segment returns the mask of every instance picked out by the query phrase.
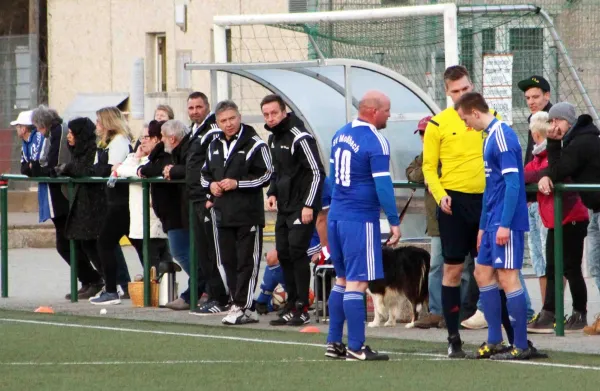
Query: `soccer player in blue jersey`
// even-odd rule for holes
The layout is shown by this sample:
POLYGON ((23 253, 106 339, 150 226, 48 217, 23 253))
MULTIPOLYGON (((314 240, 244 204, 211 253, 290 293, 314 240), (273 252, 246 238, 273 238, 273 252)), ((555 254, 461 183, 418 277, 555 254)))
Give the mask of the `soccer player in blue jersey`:
POLYGON ((481 94, 471 92, 462 96, 455 104, 455 109, 468 127, 487 133, 483 152, 486 181, 477 241, 478 255, 475 274, 480 290, 480 295, 486 320, 488 324, 488 340, 469 358, 490 358, 496 360, 522 360, 540 356, 538 352, 527 339, 527 310, 525 294, 519 279, 519 271, 522 267, 524 248, 524 235, 529 228, 521 149, 516 133, 506 124, 496 119, 489 111, 489 107, 481 94), (506 293, 509 318, 514 330, 514 346, 509 347, 503 343, 501 324, 502 320, 502 308, 499 289, 503 289, 506 293))
POLYGON ((389 168, 390 158, 390 145, 378 130, 384 128, 390 115, 390 99, 378 91, 369 91, 359 103, 358 118, 339 129, 333 138, 330 159, 330 175, 333 187, 332 200, 328 218, 328 233, 329 247, 336 274, 336 284, 332 289, 329 300, 330 322, 326 353, 327 357, 361 361, 388 360, 388 356, 377 352, 365 345, 365 293, 369 281, 383 278, 381 239, 379 218, 382 207, 390 223, 391 235, 387 244, 395 245, 400 237, 399 220, 389 168), (342 342, 343 325, 347 320, 348 348, 342 342))

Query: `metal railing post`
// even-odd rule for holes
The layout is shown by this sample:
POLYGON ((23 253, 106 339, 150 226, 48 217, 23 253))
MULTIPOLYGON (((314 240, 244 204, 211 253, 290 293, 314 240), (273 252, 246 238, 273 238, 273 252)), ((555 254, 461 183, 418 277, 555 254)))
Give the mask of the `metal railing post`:
POLYGON ((143 195, 143 254, 144 270, 143 274, 144 286, 144 307, 151 307, 151 292, 150 269, 150 256, 149 252, 150 236, 150 224, 149 209, 150 205, 149 184, 147 181, 143 181, 142 185, 143 195))
POLYGON ((190 243, 189 247, 190 267, 190 276, 189 274, 190 282, 190 309, 193 310, 198 306, 198 282, 197 278, 198 272, 198 261, 195 237, 196 236, 195 231, 202 228, 196 226, 196 218, 193 201, 189 201, 189 237, 190 243))
MULTIPOLYGON (((78 302, 78 278, 77 280, 78 272, 78 266, 76 250, 75 241, 72 239, 69 240, 70 252, 70 270, 71 302, 74 303, 78 302)), ((73 182, 69 181, 67 185, 68 187, 68 201, 71 209, 74 201, 74 186, 73 182)))
POLYGON ((1 239, 0 243, 1 249, 1 294, 2 298, 8 298, 8 215, 8 182, 3 179, 0 183, 0 204, 1 226, 1 239))
POLYGON ((563 294, 564 290, 563 281, 563 228, 562 223, 563 213, 562 190, 555 185, 554 194, 554 251, 555 273, 555 312, 556 326, 555 330, 556 336, 564 336, 564 298, 563 294))

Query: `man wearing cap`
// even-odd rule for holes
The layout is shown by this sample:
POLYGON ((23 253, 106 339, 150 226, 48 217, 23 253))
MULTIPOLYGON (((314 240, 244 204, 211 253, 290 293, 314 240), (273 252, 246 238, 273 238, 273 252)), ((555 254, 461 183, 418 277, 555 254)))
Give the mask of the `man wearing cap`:
POLYGON ((33 125, 32 118, 32 110, 24 111, 19 114, 16 120, 9 123, 16 128, 18 137, 22 140, 21 159, 21 174, 26 175, 30 175, 31 169, 34 161, 38 161, 43 150, 44 138, 42 134, 38 132, 33 125))
MULTIPOLYGON (((541 179, 538 184, 539 191, 545 194, 551 194, 553 187, 553 183, 560 182, 570 177, 574 183, 585 184, 600 184, 600 131, 595 125, 591 116, 587 114, 576 116, 575 106, 564 101, 553 106, 549 112, 551 127, 548 133, 548 142, 547 146, 549 166, 546 176, 541 179)), ((600 247, 600 232, 598 228, 600 224, 600 192, 578 192, 584 206, 593 211, 588 228, 588 252, 587 257, 590 274, 594 277, 596 285, 600 290, 600 254, 596 253, 600 247)), ((592 327, 600 333, 600 317, 592 327)))
MULTIPOLYGON (((527 197, 529 221, 530 230, 527 236, 530 257, 535 272, 539 279, 540 290, 543 299, 546 289, 546 269, 545 248, 547 233, 548 229, 543 225, 538 208, 537 198, 535 193, 527 193, 527 197)), ((528 124, 532 115, 540 111, 548 112, 552 106, 550 102, 550 85, 546 79, 540 76, 534 75, 519 82, 517 87, 524 92, 525 98, 531 114, 528 118, 528 124)), ((533 158, 532 152, 535 144, 530 131, 528 131, 528 140, 525 155, 524 164, 527 165, 533 158)))

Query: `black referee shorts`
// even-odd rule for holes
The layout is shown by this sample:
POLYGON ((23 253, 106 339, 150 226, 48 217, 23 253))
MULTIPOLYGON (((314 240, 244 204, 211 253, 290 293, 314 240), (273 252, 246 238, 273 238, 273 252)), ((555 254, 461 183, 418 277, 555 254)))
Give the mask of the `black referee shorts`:
POLYGON ((482 210, 482 204, 483 194, 471 194, 448 190, 446 191, 451 198, 451 205, 452 215, 445 214, 438 206, 438 220, 444 263, 456 265, 464 263, 465 257, 469 254, 473 257, 477 256, 476 244, 479 227, 479 222, 482 210))

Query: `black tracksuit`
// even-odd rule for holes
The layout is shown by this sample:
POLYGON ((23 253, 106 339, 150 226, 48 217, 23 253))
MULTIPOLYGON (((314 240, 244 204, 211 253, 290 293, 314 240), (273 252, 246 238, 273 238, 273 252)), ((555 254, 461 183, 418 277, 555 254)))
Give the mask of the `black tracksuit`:
MULTIPOLYGON (((564 137, 562 141, 549 139, 547 146, 549 166, 546 174, 555 182, 560 182, 570 176, 574 183, 587 184, 600 183, 600 131, 594 124, 591 116, 584 114, 579 117, 576 123, 564 137)), ((600 212, 600 192, 579 192, 583 204, 596 213, 600 212)))
POLYGON ((321 208, 321 192, 325 175, 315 139, 307 132, 302 121, 290 112, 285 119, 273 128, 264 127, 273 134, 269 138, 269 145, 274 164, 274 172, 267 196, 276 196, 278 211, 275 229, 277 257, 283 269, 289 303, 295 303, 299 307, 305 307, 309 304, 310 260, 307 253, 314 230, 317 215, 321 208), (302 224, 302 210, 305 206, 313 209, 313 220, 308 224, 302 224))
POLYGON ((195 218, 195 231, 196 245, 199 261, 198 280, 205 280, 210 301, 215 300, 221 305, 227 305, 228 299, 227 283, 224 269, 220 261, 216 256, 216 247, 214 243, 218 243, 218 234, 213 217, 215 211, 206 208, 207 196, 207 190, 201 184, 201 171, 206 159, 206 153, 211 141, 219 135, 220 131, 216 123, 215 114, 210 114, 198 128, 192 137, 187 156, 186 171, 186 181, 189 200, 193 202, 195 218))
POLYGON ((222 132, 209 144, 206 160, 202 170, 201 184, 210 191, 210 184, 225 179, 236 179, 238 188, 223 193, 219 198, 209 193, 209 199, 214 202, 214 219, 218 228, 218 240, 217 255, 225 268, 227 283, 234 304, 241 308, 248 308, 252 306, 259 270, 262 246, 262 235, 265 222, 263 188, 268 185, 272 172, 271 160, 267 144, 260 138, 252 127, 242 124, 239 132, 228 141, 222 132))

